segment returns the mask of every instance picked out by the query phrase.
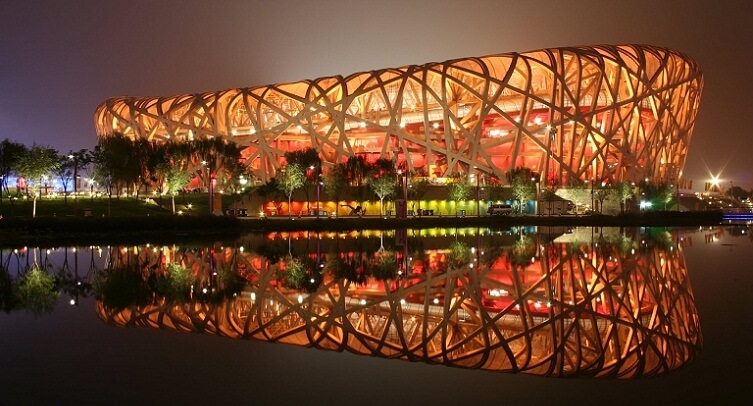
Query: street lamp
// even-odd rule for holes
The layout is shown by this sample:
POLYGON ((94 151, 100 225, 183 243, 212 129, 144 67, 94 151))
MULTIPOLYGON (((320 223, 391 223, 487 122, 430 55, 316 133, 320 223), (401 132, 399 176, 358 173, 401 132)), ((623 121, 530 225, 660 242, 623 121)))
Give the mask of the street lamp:
POLYGON ((213 181, 211 171, 206 160, 201 160, 201 164, 206 167, 207 171, 208 192, 209 194, 209 213, 210 215, 214 213, 214 194, 213 181))
POLYGON ((538 176, 533 176, 532 175, 531 180, 534 184, 535 188, 535 193, 534 210, 534 214, 539 215, 539 194, 539 190, 540 180, 538 176))
POLYGON ((314 176, 316 184, 317 200, 316 209, 316 218, 319 219, 320 217, 320 188, 322 183, 320 179, 321 175, 321 167, 312 165, 308 168, 314 172, 314 176))

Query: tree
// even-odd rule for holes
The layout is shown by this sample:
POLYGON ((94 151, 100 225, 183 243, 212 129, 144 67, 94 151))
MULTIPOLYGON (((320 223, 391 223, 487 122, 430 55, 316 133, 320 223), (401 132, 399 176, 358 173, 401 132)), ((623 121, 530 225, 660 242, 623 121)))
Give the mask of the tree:
POLYGON ((424 177, 414 177, 410 181, 408 188, 408 198, 416 201, 418 205, 417 210, 420 211, 420 202, 421 200, 428 190, 429 185, 429 181, 424 177))
POLYGON ((335 215, 337 216, 340 199, 343 190, 347 185, 347 166, 343 163, 339 163, 330 169, 324 176, 324 189, 329 196, 334 199, 336 204, 335 215))
POLYGON ((607 183, 602 182, 602 183, 598 185, 594 185, 593 194, 594 192, 594 199, 598 202, 599 212, 601 215, 604 211, 603 208, 605 200, 615 193, 615 190, 606 184, 607 183))
MULTIPOLYGON (((320 181, 321 167, 321 159, 316 149, 309 147, 301 150, 287 151, 285 154, 286 165, 296 164, 303 168, 306 176, 305 185, 306 201, 309 202, 309 210, 311 209, 310 205, 309 186, 320 181)), ((320 209, 317 206, 317 211, 320 209)))
POLYGON ((738 200, 743 200, 747 199, 751 197, 751 192, 747 191, 742 188, 738 186, 731 186, 729 190, 729 192, 730 196, 738 200))
POLYGON ((60 294, 57 288, 55 278, 36 264, 30 271, 22 275, 17 282, 13 292, 15 301, 23 308, 27 309, 37 316, 52 312, 58 300, 60 294))
POLYGON ((513 196, 522 204, 526 202, 534 200, 536 196, 536 182, 535 184, 536 175, 529 168, 519 167, 510 171, 506 174, 508 182, 510 185, 513 196))
POLYGON ((91 152, 87 149, 81 149, 77 151, 69 151, 67 157, 68 161, 67 161, 72 169, 73 188, 74 200, 74 215, 76 215, 77 195, 77 191, 79 175, 79 171, 88 167, 92 163, 93 157, 91 152))
POLYGON ((108 189, 109 196, 112 197, 113 187, 116 191, 116 197, 119 198, 121 189, 128 184, 136 184, 141 173, 141 158, 134 142, 123 134, 118 133, 114 133, 109 136, 100 138, 94 152, 94 160, 97 176, 108 189))
POLYGON ((380 215, 384 215, 383 204, 384 199, 395 194, 397 188, 397 184, 395 164, 394 160, 379 158, 371 167, 368 173, 367 182, 369 188, 380 198, 380 215))
POLYGON ((198 173, 199 177, 205 179, 207 183, 212 179, 215 179, 221 187, 235 174, 236 165, 238 165, 241 157, 241 147, 232 142, 228 142, 220 138, 207 138, 205 139, 191 141, 185 144, 186 155, 192 158, 193 162, 197 164, 201 163, 198 173), (204 167, 208 172, 204 174, 204 167))
POLYGON ((290 164, 282 168, 278 174, 278 188, 288 197, 288 209, 289 217, 292 218, 291 205, 292 193, 296 190, 304 185, 306 177, 303 168, 298 164, 290 164))
POLYGON ((571 180, 566 188, 562 188, 557 190, 556 194, 564 199, 572 201, 576 207, 580 207, 591 206, 591 191, 590 187, 586 186, 584 182, 579 179, 571 180))
POLYGON ((33 203, 33 208, 32 217, 36 217, 36 207, 37 199, 41 194, 42 178, 56 169, 59 165, 58 155, 56 150, 48 147, 45 147, 34 144, 26 153, 21 156, 17 164, 19 174, 27 178, 27 182, 32 181, 36 182, 39 190, 34 194, 33 203))
POLYGON ((58 166, 52 171, 59 180, 62 186, 64 195, 64 203, 67 207, 67 193, 70 182, 73 175, 73 168, 71 160, 69 160, 67 156, 63 155, 58 155, 58 166))
POLYGON ((456 208, 455 213, 457 217, 457 206, 459 202, 467 199, 471 192, 472 185, 463 179, 464 180, 459 179, 454 182, 450 183, 448 193, 450 199, 456 202, 456 208))
POLYGON ((348 170, 348 180, 351 182, 355 181, 358 188, 359 200, 359 204, 363 204, 363 198, 362 194, 363 180, 368 173, 370 168, 369 164, 363 156, 358 155, 356 156, 350 156, 347 160, 345 164, 348 170))
POLYGON ((620 199, 620 209, 621 213, 625 213, 626 204, 627 200, 633 198, 635 194, 635 189, 632 183, 627 181, 623 181, 623 182, 617 185, 616 186, 617 193, 620 199))
POLYGON ((8 180, 10 176, 16 170, 19 159, 26 154, 27 148, 22 144, 11 141, 5 138, 0 144, 0 206, 3 202, 3 189, 9 196, 8 180))
POLYGON ((488 201, 495 202, 503 200, 505 197, 505 192, 506 188, 499 183, 492 183, 487 185, 485 189, 485 196, 488 201))
POLYGON ((170 194, 171 200, 172 213, 175 214, 176 211, 175 206, 175 195, 184 188, 191 179, 191 173, 177 165, 173 165, 166 171, 164 181, 164 189, 166 193, 170 194))
POLYGON ((641 192, 641 200, 651 203, 650 207, 658 207, 662 204, 666 209, 666 204, 670 202, 674 193, 674 188, 671 184, 665 183, 654 183, 642 181, 639 185, 641 192))
POLYGON ((368 185, 373 192, 379 197, 380 203, 380 215, 384 215, 383 205, 384 199, 388 197, 393 196, 397 188, 395 179, 389 176, 379 176, 381 177, 370 178, 368 181, 368 185))

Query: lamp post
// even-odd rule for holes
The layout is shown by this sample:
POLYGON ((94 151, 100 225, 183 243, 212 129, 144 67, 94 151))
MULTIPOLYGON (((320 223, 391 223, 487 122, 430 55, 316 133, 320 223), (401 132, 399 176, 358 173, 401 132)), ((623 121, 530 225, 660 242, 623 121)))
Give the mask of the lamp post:
POLYGON ((321 177, 321 166, 316 166, 312 165, 310 168, 314 173, 315 180, 316 184, 317 202, 316 207, 316 218, 319 219, 320 217, 320 197, 321 177))
POLYGON ((534 211, 534 215, 539 215, 539 190, 540 180, 538 176, 533 176, 532 175, 531 180, 534 184, 535 190, 534 211))
POLYGON ((474 166, 473 169, 477 171, 471 176, 475 177, 476 183, 476 203, 477 209, 476 211, 477 217, 480 217, 480 175, 478 172, 478 167, 474 166))
POLYGON ((210 215, 214 213, 214 195, 213 180, 211 177, 211 171, 206 160, 201 161, 201 163, 206 168, 207 172, 208 191, 209 197, 209 213, 210 215))
POLYGON ((77 189, 78 175, 77 177, 78 162, 76 158, 73 154, 70 154, 67 156, 69 160, 73 161, 74 174, 73 181, 74 185, 73 196, 74 203, 73 201, 74 211, 74 217, 76 216, 77 212, 77 202, 76 204, 77 189))

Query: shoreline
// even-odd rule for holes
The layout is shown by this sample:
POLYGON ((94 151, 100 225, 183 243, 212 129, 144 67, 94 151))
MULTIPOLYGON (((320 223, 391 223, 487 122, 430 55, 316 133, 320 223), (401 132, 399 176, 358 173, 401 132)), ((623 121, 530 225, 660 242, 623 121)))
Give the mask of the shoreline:
POLYGON ((615 216, 599 215, 574 216, 546 216, 526 215, 466 217, 444 216, 429 216, 400 219, 392 217, 369 216, 361 217, 351 216, 335 218, 294 217, 256 218, 212 216, 142 216, 90 218, 63 217, 17 218, 6 218, 0 221, 0 246, 11 247, 30 245, 50 245, 73 244, 84 245, 108 243, 113 244, 131 242, 184 242, 214 239, 220 241, 231 241, 244 234, 278 231, 342 231, 347 230, 452 227, 500 227, 525 226, 663 227, 711 226, 722 224, 722 213, 716 211, 682 212, 658 211, 638 214, 634 213, 615 216))

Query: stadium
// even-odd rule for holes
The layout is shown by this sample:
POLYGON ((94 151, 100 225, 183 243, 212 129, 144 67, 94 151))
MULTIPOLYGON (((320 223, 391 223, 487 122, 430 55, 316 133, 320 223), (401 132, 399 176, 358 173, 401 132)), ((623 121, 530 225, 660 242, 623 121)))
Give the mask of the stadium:
POLYGON ((605 46, 569 47, 460 59, 288 83, 165 97, 119 97, 106 100, 95 110, 96 131, 101 138, 118 131, 132 138, 175 141, 220 137, 244 147, 243 156, 250 171, 262 181, 268 181, 284 163, 284 152, 312 147, 319 151, 325 169, 356 154, 371 160, 381 157, 393 159, 408 171, 432 178, 477 173, 501 178, 513 168, 526 167, 541 175, 541 183, 565 186, 576 180, 614 183, 647 179, 674 185, 680 178, 687 154, 703 84, 702 72, 692 58, 671 49, 644 45, 605 46))

